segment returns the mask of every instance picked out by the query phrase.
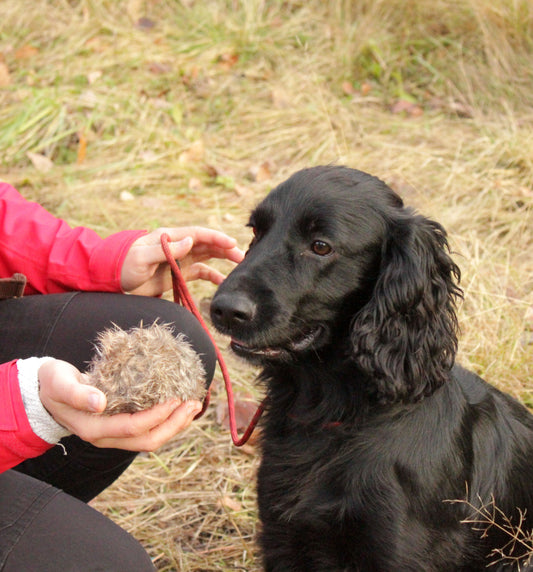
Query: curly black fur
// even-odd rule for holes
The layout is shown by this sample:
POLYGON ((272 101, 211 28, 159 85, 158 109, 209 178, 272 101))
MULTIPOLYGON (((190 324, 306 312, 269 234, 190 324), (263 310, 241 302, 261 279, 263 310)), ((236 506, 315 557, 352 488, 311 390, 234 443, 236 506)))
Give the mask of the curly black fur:
POLYGON ((266 388, 269 403, 263 420, 262 459, 258 477, 259 512, 262 523, 260 542, 267 572, 314 572, 479 571, 500 558, 496 551, 506 546, 507 557, 489 570, 533 570, 527 563, 527 548, 511 540, 496 524, 478 527, 465 522, 475 515, 475 509, 493 503, 516 524, 523 512, 522 531, 531 534, 533 515, 533 417, 516 401, 454 363, 457 346, 456 299, 460 297, 459 270, 450 257, 445 231, 440 225, 404 207, 400 198, 378 178, 345 167, 319 167, 300 171, 271 192, 249 218, 255 234, 246 257, 219 288, 211 306, 212 320, 219 331, 231 335, 233 351, 264 368, 260 377, 266 388))

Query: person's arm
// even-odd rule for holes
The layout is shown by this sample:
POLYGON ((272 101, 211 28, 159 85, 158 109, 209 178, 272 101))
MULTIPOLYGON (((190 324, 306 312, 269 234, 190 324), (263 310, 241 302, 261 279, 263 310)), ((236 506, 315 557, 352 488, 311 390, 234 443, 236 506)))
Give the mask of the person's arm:
POLYGON ((142 230, 122 231, 103 239, 95 232, 90 229, 82 227, 72 228, 64 221, 52 215, 39 204, 25 200, 14 188, 7 184, 0 182, 0 277, 8 277, 17 272, 25 275, 28 280, 25 294, 63 292, 72 290, 91 291, 121 291, 121 273, 124 260, 133 243, 146 232, 142 230))

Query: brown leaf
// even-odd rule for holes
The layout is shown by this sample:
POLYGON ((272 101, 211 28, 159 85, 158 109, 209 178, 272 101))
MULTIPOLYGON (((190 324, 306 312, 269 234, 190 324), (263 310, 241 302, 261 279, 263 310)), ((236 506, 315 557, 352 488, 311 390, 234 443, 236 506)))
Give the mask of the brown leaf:
POLYGON ((363 82, 360 90, 362 95, 364 96, 368 95, 371 91, 372 90, 372 86, 371 84, 367 82, 363 82))
POLYGON ((346 80, 342 82, 342 90, 345 95, 353 95, 356 91, 353 85, 350 81, 346 80))
POLYGON ((202 140, 197 140, 186 150, 180 153, 178 160, 181 165, 185 165, 187 164, 201 161, 204 157, 205 151, 204 145, 202 140))
POLYGON ((237 183, 236 182, 234 189, 234 190, 239 197, 249 196, 251 192, 249 188, 241 184, 237 183))
POLYGON ((232 511, 241 511, 242 507, 241 503, 227 495, 225 495, 217 500, 217 506, 220 508, 224 508, 228 509, 232 511))
POLYGON ((9 70, 6 64, 2 62, 0 62, 0 87, 6 87, 10 85, 12 81, 11 82, 11 78, 9 70))
POLYGON ((87 76, 88 83, 91 85, 95 83, 97 80, 101 78, 103 74, 101 70, 95 70, 93 71, 88 73, 87 76))
POLYGON ((419 117, 424 113, 422 108, 418 105, 412 102, 405 100, 400 99, 394 103, 391 107, 391 112, 395 114, 405 113, 411 117, 419 117))
POLYGON ((43 173, 49 172, 52 168, 53 164, 52 160, 45 156, 41 154, 31 152, 27 152, 26 155, 30 160, 36 170, 43 173))
POLYGON ((168 73, 172 71, 172 64, 167 62, 152 62, 148 64, 148 68, 151 73, 156 74, 164 74, 168 73))
POLYGON ((190 71, 184 74, 181 78, 182 82, 186 87, 190 87, 196 80, 197 82, 200 72, 198 66, 193 66, 190 70, 190 71))
POLYGON ((211 178, 215 178, 220 174, 218 169, 215 166, 211 165, 205 165, 205 171, 207 175, 211 178))
POLYGON ((130 191, 124 190, 120 193, 120 200, 124 202, 128 202, 136 200, 135 199, 135 197, 130 191))
POLYGON ((286 91, 282 88, 277 88, 272 89, 271 96, 272 102, 275 108, 280 109, 287 109, 290 105, 290 99, 286 91))
POLYGON ((136 27, 142 30, 149 30, 155 27, 156 23, 152 20, 149 18, 145 17, 140 17, 137 21, 136 23, 136 27))
POLYGON ((78 139, 77 160, 77 164, 82 164, 85 160, 86 156, 87 144, 87 140, 83 132, 78 132, 78 139))
MULTIPOLYGON (((235 421, 237 430, 243 430, 247 428, 256 412, 258 405, 254 401, 238 399, 235 399, 234 403, 235 417, 235 421)), ((229 429, 229 409, 226 402, 222 401, 217 404, 216 411, 216 418, 218 423, 227 429, 229 429)))
POLYGON ((197 191, 201 189, 202 188, 202 184, 201 180, 197 177, 191 177, 188 182, 188 186, 189 190, 193 191, 197 191))
POLYGON ((257 166, 255 166, 250 169, 250 173, 254 181, 259 182, 264 182, 272 178, 270 162, 266 161, 261 164, 257 166))
POLYGON ((235 66, 239 59, 239 55, 234 52, 229 52, 231 53, 227 53, 221 54, 217 59, 218 64, 219 62, 220 67, 227 71, 228 71, 235 66))
POLYGON ((28 59, 33 57, 39 53, 39 49, 31 45, 27 44, 15 51, 15 58, 19 60, 23 60, 28 59))

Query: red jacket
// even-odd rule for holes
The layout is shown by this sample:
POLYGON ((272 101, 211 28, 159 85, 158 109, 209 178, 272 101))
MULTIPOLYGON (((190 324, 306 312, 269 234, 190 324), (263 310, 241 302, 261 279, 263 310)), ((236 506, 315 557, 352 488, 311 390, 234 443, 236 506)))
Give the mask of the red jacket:
MULTIPOLYGON (((24 274, 28 281, 25 294, 45 294, 72 291, 121 291, 120 276, 123 260, 131 245, 145 231, 121 231, 102 240, 94 231, 82 227, 72 228, 64 221, 53 216, 37 203, 27 201, 10 185, 0 182, 0 278, 10 277, 16 272, 24 274)), ((52 446, 35 435, 32 431, 24 409, 18 382, 16 361, 0 364, 0 473, 30 457, 38 456, 52 446)), ((0 340, 3 345, 9 340, 0 340)))

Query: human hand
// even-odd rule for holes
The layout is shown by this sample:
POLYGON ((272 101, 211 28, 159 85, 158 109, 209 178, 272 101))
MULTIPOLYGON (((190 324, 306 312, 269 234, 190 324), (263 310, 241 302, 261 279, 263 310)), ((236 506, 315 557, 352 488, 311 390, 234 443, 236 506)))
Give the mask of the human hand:
POLYGON ((189 401, 181 403, 178 399, 157 405, 147 410, 131 414, 103 415, 93 415, 104 411, 106 404, 106 397, 100 390, 82 383, 83 374, 71 364, 61 360, 51 359, 40 366, 38 374, 40 386, 40 397, 44 407, 57 422, 82 439, 98 447, 137 451, 153 451, 160 447, 188 426, 203 406, 199 401, 189 401))
POLYGON ((132 245, 124 260, 121 276, 121 284, 124 291, 129 293, 150 296, 161 295, 172 287, 171 277, 163 250, 161 246, 161 237, 165 232, 170 238, 169 248, 174 258, 179 261, 184 279, 188 281, 198 279, 208 280, 216 284, 220 284, 224 278, 223 274, 202 262, 212 258, 226 259, 238 263, 243 259, 244 254, 236 245, 236 240, 221 232, 201 227, 194 226, 178 228, 162 228, 140 237, 132 245))

